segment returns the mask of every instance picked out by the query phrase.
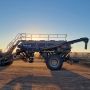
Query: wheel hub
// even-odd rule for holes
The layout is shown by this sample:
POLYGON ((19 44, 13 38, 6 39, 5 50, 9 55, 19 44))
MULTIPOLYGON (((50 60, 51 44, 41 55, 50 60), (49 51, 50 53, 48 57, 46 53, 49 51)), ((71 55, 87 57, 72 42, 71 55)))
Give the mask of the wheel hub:
POLYGON ((57 59, 54 59, 50 60, 50 65, 53 67, 57 67, 59 65, 59 61, 57 59))

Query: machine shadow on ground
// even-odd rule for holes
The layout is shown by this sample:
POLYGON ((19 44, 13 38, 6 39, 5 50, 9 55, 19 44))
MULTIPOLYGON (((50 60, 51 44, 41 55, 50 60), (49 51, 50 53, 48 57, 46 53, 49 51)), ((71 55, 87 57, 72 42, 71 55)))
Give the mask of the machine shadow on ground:
POLYGON ((44 76, 37 76, 29 75, 22 77, 18 77, 14 79, 9 82, 4 86, 1 88, 0 89, 1 90, 34 90, 32 89, 37 90, 90 90, 90 79, 84 77, 80 75, 67 70, 67 69, 64 68, 63 70, 59 71, 51 71, 52 77, 44 76), (17 85, 21 86, 15 89, 16 84, 17 85))

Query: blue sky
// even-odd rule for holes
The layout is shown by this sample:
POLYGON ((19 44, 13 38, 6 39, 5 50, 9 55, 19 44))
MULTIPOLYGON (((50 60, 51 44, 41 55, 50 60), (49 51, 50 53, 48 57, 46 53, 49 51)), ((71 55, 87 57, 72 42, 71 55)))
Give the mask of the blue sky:
MULTIPOLYGON (((64 33, 69 35, 68 36, 67 40, 70 40, 79 38, 84 37, 89 37, 90 39, 90 0, 0 0, 0 48, 5 48, 5 47, 15 36, 18 33, 26 32, 27 33, 47 33, 51 34, 53 33, 60 34, 64 33)), ((80 43, 73 45, 73 51, 86 51, 86 50, 83 49, 84 46, 83 43, 80 43)), ((90 51, 90 43, 87 51, 88 51, 89 53, 90 51)))

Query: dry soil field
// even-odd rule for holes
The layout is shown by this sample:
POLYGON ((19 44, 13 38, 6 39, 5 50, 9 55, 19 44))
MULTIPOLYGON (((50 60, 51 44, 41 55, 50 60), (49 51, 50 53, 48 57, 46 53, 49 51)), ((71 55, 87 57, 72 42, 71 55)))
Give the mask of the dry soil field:
POLYGON ((61 71, 52 71, 48 70, 44 62, 39 59, 35 59, 34 63, 26 63, 22 61, 16 61, 10 66, 4 67, 0 67, 0 90, 90 90, 90 68, 85 67, 80 65, 70 65, 66 63, 65 62, 61 71))

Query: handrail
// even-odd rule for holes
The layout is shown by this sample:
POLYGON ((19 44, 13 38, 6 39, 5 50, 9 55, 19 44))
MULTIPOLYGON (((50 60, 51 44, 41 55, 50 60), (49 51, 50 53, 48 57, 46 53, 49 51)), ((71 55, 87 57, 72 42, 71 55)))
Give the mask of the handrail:
POLYGON ((65 41, 67 37, 67 34, 33 34, 25 33, 21 33, 22 39, 26 39, 24 40, 28 39, 33 40, 34 38, 37 39, 35 38, 41 39, 42 38, 48 40, 52 39, 53 38, 54 39, 59 38, 57 39, 63 38, 65 41))

